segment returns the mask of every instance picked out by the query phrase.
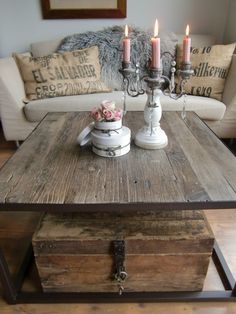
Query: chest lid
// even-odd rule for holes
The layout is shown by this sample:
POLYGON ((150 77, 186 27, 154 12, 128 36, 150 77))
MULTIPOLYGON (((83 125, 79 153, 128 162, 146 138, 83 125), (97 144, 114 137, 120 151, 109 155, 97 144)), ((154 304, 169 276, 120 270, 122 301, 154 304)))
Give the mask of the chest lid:
POLYGON ((44 254, 110 254, 112 250, 112 242, 115 240, 125 240, 126 254, 148 254, 189 253, 194 253, 209 252, 213 244, 214 238, 212 233, 201 211, 160 211, 158 212, 139 212, 134 215, 126 213, 121 214, 109 213, 79 213, 57 214, 45 214, 40 223, 33 237, 33 241, 35 253, 44 254))

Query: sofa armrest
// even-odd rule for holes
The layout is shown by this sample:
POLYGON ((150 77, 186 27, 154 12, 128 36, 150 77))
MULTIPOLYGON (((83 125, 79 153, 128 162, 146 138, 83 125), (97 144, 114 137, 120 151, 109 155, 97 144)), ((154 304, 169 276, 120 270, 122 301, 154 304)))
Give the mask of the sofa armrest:
MULTIPOLYGON (((24 104, 22 100, 26 97, 24 89, 24 85, 19 71, 15 61, 14 58, 10 57, 11 58, 4 58, 0 59, 0 76, 1 82, 5 87, 4 93, 11 95, 12 100, 16 101, 15 102, 15 106, 16 105, 21 108, 25 105, 24 104)), ((1 91, 1 97, 3 93, 3 92, 2 88, 1 91)))
POLYGON ((25 95, 24 85, 19 71, 14 59, 10 57, 11 58, 4 58, 0 59, 0 113, 2 125, 4 133, 6 140, 24 140, 29 134, 33 129, 36 125, 27 121, 23 112, 25 95))
POLYGON ((222 99, 226 106, 226 110, 228 111, 228 110, 236 112, 236 54, 234 54, 232 58, 232 60, 230 68, 225 84, 225 86, 223 94, 223 99, 222 99))

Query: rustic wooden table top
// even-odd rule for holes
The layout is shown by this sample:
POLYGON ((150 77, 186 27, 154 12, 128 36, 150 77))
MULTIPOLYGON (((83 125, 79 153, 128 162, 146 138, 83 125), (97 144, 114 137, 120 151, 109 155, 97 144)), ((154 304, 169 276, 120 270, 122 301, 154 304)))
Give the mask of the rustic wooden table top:
MULTIPOLYGON (((135 146, 132 140, 131 150, 128 154, 117 158, 106 158, 95 155, 89 146, 80 148, 76 141, 77 136, 90 121, 87 112, 80 113, 50 113, 45 118, 7 163, 3 167, 0 172, 0 210, 9 210, 63 211, 98 210, 187 209, 224 208, 236 208, 236 158, 199 118, 196 114, 188 112, 186 122, 181 117, 179 112, 164 112, 161 122, 162 127, 168 136, 169 144, 164 149, 156 150, 145 150, 135 146)), ((138 129, 144 125, 143 112, 128 112, 122 123, 130 128, 133 136, 138 129)))

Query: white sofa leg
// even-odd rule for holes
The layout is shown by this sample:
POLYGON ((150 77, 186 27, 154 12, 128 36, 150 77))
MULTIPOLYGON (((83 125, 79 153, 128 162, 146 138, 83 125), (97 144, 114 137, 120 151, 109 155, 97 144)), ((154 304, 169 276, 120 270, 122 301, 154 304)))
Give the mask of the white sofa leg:
POLYGON ((20 142, 19 141, 15 141, 16 147, 19 148, 20 146, 20 142))

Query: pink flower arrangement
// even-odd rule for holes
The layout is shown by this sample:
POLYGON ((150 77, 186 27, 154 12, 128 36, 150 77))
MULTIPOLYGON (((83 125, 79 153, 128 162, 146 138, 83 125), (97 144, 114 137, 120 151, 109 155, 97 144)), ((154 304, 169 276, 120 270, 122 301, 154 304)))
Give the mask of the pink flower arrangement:
POLYGON ((90 114, 92 118, 96 121, 103 122, 110 122, 117 121, 121 119, 122 119, 122 109, 116 108, 115 103, 112 101, 104 100, 99 107, 93 109, 90 114))

